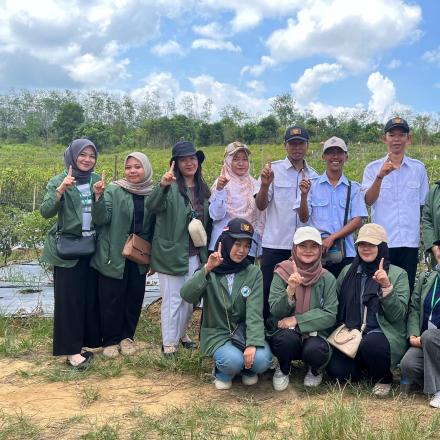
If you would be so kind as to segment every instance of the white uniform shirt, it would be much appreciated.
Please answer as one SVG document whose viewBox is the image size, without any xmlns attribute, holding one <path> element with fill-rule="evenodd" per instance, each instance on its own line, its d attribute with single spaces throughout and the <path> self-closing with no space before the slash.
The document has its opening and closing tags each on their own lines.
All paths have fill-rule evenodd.
<svg viewBox="0 0 440 440">
<path fill-rule="evenodd" d="M 300 205 L 300 195 L 299 184 L 302 179 L 302 172 L 299 172 L 291 163 L 287 156 L 286 159 L 272 162 L 272 169 L 274 173 L 274 179 L 269 188 L 268 193 L 268 205 L 266 209 L 266 221 L 262 241 L 262 247 L 265 248 L 291 250 L 293 245 L 293 236 L 297 228 L 306 225 L 300 222 L 298 214 L 295 209 Z M 306 177 L 312 180 L 318 178 L 317 172 L 304 161 L 304 170 Z M 261 177 L 258 181 L 261 186 Z"/>
<path fill-rule="evenodd" d="M 420 207 L 424 205 L 429 189 L 428 178 L 424 164 L 418 160 L 405 156 L 399 170 L 393 171 L 383 178 L 378 199 L 372 206 L 371 211 L 372 222 L 382 225 L 386 230 L 389 240 L 388 244 L 389 248 L 402 247 L 409 247 L 418 248 L 420 241 Z M 362 191 L 365 197 L 366 191 L 370 188 L 388 156 L 367 164 L 364 171 L 362 185 Z"/>
</svg>

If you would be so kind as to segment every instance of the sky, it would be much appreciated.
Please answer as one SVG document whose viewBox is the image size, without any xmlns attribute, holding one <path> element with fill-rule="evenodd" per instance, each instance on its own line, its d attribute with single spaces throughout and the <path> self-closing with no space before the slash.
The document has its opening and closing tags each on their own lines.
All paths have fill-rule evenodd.
<svg viewBox="0 0 440 440">
<path fill-rule="evenodd" d="M 440 2 L 435 0 L 182 0 L 0 0 L 0 93 L 18 89 L 99 90 L 117 94 L 125 93 L 140 101 L 155 93 L 163 103 L 174 99 L 178 110 L 190 96 L 200 109 L 210 99 L 213 119 L 217 119 L 223 107 L 232 105 L 257 118 L 266 115 L 275 96 L 291 92 L 300 110 L 309 109 L 318 117 L 359 109 L 374 111 L 380 121 L 397 114 L 438 113 L 440 98 Z"/>
</svg>

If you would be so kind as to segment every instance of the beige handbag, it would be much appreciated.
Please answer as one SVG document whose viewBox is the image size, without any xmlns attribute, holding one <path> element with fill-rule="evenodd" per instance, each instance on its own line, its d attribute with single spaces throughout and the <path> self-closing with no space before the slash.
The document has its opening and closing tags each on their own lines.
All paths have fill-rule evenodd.
<svg viewBox="0 0 440 440">
<path fill-rule="evenodd" d="M 123 248 L 122 255 L 129 260 L 134 262 L 140 264 L 146 265 L 150 263 L 151 247 L 151 243 L 143 239 L 134 233 L 130 234 Z"/>
<path fill-rule="evenodd" d="M 207 245 L 207 236 L 206 232 L 202 223 L 199 219 L 193 218 L 190 222 L 188 226 L 188 230 L 189 234 L 190 235 L 195 247 L 203 247 Z"/>
<path fill-rule="evenodd" d="M 367 306 L 364 307 L 363 322 L 360 330 L 356 329 L 350 329 L 344 324 L 339 326 L 331 333 L 327 339 L 328 343 L 333 346 L 349 357 L 353 359 L 355 358 L 360 344 L 361 342 L 363 333 L 366 327 L 367 311 Z"/>
</svg>

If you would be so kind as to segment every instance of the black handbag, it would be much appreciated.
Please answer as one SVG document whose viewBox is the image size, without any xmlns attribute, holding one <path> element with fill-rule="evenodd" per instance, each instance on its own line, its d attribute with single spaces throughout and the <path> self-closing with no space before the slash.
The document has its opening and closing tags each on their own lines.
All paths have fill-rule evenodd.
<svg viewBox="0 0 440 440">
<path fill-rule="evenodd" d="M 58 256 L 62 259 L 69 260 L 76 259 L 93 255 L 95 253 L 96 245 L 95 234 L 84 236 L 78 236 L 61 234 L 57 234 L 56 239 L 56 248 Z"/>
<path fill-rule="evenodd" d="M 239 321 L 236 326 L 233 332 L 231 332 L 230 339 L 231 343 L 237 348 L 243 351 L 246 349 L 246 323 L 243 321 Z"/>
</svg>

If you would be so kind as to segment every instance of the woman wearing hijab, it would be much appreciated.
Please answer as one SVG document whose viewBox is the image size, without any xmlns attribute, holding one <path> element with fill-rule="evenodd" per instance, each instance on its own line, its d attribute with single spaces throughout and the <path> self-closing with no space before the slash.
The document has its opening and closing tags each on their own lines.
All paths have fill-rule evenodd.
<svg viewBox="0 0 440 440">
<path fill-rule="evenodd" d="M 309 368 L 304 380 L 304 385 L 310 387 L 317 387 L 322 382 L 322 371 L 329 360 L 331 352 L 326 338 L 335 322 L 337 308 L 336 281 L 333 275 L 321 266 L 322 242 L 321 235 L 317 229 L 308 226 L 299 228 L 294 233 L 292 254 L 291 258 L 276 265 L 270 291 L 269 301 L 271 314 L 268 320 L 269 339 L 272 352 L 278 359 L 279 364 L 273 376 L 273 386 L 276 391 L 282 391 L 286 389 L 289 383 L 289 375 L 292 361 L 301 360 L 307 364 Z"/>
<path fill-rule="evenodd" d="M 272 356 L 264 337 L 262 279 L 261 271 L 247 259 L 254 231 L 252 226 L 246 219 L 236 218 L 229 221 L 216 243 L 217 251 L 211 254 L 206 264 L 189 280 L 182 286 L 181 293 L 183 299 L 196 305 L 203 297 L 204 309 L 200 337 L 202 355 L 213 357 L 215 364 L 215 387 L 220 390 L 230 389 L 233 377 L 241 373 L 243 385 L 255 385 L 258 380 L 258 374 L 270 368 Z M 240 322 L 246 328 L 243 340 L 244 352 L 231 343 L 231 334 Z"/>
<path fill-rule="evenodd" d="M 188 228 L 192 219 L 200 220 L 209 240 L 210 226 L 210 220 L 208 210 L 209 189 L 204 181 L 202 173 L 202 164 L 205 157 L 203 152 L 195 149 L 194 145 L 188 141 L 182 141 L 175 144 L 172 149 L 172 157 L 170 161 L 170 168 L 162 177 L 160 183 L 152 192 L 147 202 L 147 208 L 156 215 L 156 221 L 152 246 L 151 268 L 158 273 L 162 299 L 161 314 L 161 324 L 164 356 L 172 356 L 177 352 L 180 342 L 186 349 L 192 349 L 195 345 L 187 335 L 187 329 L 193 310 L 193 306 L 182 299 L 180 295 L 180 288 L 207 259 L 207 244 L 196 241 L 196 246 Z"/>
<path fill-rule="evenodd" d="M 93 348 L 101 346 L 98 303 L 96 288 L 96 271 L 90 267 L 90 256 L 68 259 L 59 257 L 57 249 L 57 236 L 84 237 L 96 234 L 91 217 L 92 187 L 99 180 L 99 176 L 93 173 L 97 158 L 97 149 L 89 139 L 76 139 L 66 149 L 64 155 L 65 171 L 54 177 L 48 182 L 45 195 L 40 208 L 41 215 L 45 218 L 57 217 L 57 221 L 48 233 L 43 252 L 43 260 L 54 267 L 54 321 L 53 352 L 54 356 L 66 355 L 68 365 L 74 368 L 82 369 L 88 366 L 92 359 L 92 353 L 86 350 L 85 347 Z"/>
<path fill-rule="evenodd" d="M 119 356 L 119 352 L 124 355 L 131 355 L 135 353 L 134 335 L 141 311 L 144 296 L 147 267 L 129 260 L 122 255 L 122 251 L 129 235 L 133 233 L 148 241 L 152 238 L 153 219 L 146 207 L 147 199 L 153 188 L 151 165 L 146 155 L 137 151 L 128 155 L 124 162 L 124 178 L 116 181 L 105 187 L 105 180 L 99 181 L 94 185 L 95 199 L 92 209 L 93 222 L 100 227 L 97 244 L 97 250 L 90 264 L 98 271 L 98 293 L 100 306 L 101 328 L 103 340 L 103 355 L 111 358 Z"/>
<path fill-rule="evenodd" d="M 434 271 L 429 274 L 421 274 L 411 297 L 407 325 L 407 336 L 410 346 L 400 363 L 402 378 L 407 379 L 400 382 L 409 386 L 401 385 L 402 394 L 406 394 L 412 382 L 423 387 L 424 393 L 432 395 L 430 402 L 430 407 L 440 408 L 440 360 L 439 356 L 440 350 L 440 299 L 439 266 L 437 265 Z"/>
<path fill-rule="evenodd" d="M 406 335 L 406 314 L 410 293 L 407 273 L 403 269 L 390 264 L 386 233 L 383 227 L 377 224 L 371 223 L 363 226 L 359 231 L 357 242 L 357 254 L 351 265 L 345 267 L 338 278 L 337 285 L 339 303 L 337 317 L 337 325 L 344 324 L 350 329 L 363 330 L 362 338 L 355 359 L 350 358 L 337 349 L 333 350 L 332 357 L 327 367 L 327 372 L 330 377 L 343 381 L 351 379 L 355 381 L 367 376 L 374 383 L 373 394 L 379 397 L 387 396 L 391 390 L 392 378 L 391 370 L 399 363 L 407 348 Z"/>
<path fill-rule="evenodd" d="M 233 218 L 238 217 L 243 218 L 250 222 L 254 227 L 255 231 L 254 239 L 249 256 L 251 262 L 258 253 L 264 226 L 264 213 L 256 208 L 254 196 L 258 188 L 258 182 L 249 173 L 250 164 L 249 159 L 250 151 L 248 147 L 240 142 L 237 141 L 230 144 L 225 148 L 224 163 L 222 167 L 221 175 L 217 178 L 212 187 L 210 200 L 209 213 L 213 221 L 213 228 L 209 248 L 210 252 L 214 251 L 215 244 L 222 231 L 224 226 Z"/>
</svg>

